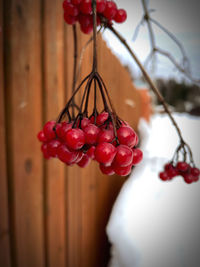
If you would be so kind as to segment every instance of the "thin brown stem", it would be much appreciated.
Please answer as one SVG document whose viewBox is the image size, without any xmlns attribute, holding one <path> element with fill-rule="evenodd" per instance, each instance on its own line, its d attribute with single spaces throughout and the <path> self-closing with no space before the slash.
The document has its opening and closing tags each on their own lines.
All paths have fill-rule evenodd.
<svg viewBox="0 0 200 267">
<path fill-rule="evenodd" d="M 163 106 L 170 119 L 176 130 L 181 142 L 185 143 L 180 130 L 168 107 L 168 105 L 164 99 L 160 92 L 153 82 L 141 63 L 135 54 L 127 43 L 125 39 L 110 25 L 108 25 L 109 30 L 113 33 L 126 48 L 129 52 L 132 57 L 140 69 L 143 74 L 144 77 L 152 90 L 156 95 L 159 100 Z"/>
<path fill-rule="evenodd" d="M 97 43 L 96 39 L 97 35 L 97 22 L 96 5 L 96 0 L 92 0 L 92 5 L 93 21 L 93 72 L 96 72 L 97 70 Z"/>
<path fill-rule="evenodd" d="M 77 34 L 76 25 L 73 25 L 73 33 L 74 49 L 74 56 L 73 69 L 73 73 L 72 90 L 72 94 L 74 93 L 76 84 L 76 77 L 77 61 Z M 72 119 L 74 119 L 75 115 L 75 100 L 73 97 L 72 101 L 71 106 L 72 104 Z"/>
</svg>

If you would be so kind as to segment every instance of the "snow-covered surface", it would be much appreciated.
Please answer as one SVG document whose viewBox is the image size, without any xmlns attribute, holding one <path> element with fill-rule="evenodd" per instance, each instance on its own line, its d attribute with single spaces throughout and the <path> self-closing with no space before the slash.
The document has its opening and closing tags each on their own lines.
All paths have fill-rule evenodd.
<svg viewBox="0 0 200 267">
<path fill-rule="evenodd" d="M 142 142 L 141 146 L 144 153 L 144 159 L 142 163 L 134 169 L 132 174 L 124 185 L 114 205 L 107 227 L 107 232 L 109 239 L 112 244 L 111 254 L 110 267 L 200 267 L 200 182 L 188 185 L 183 181 L 181 177 L 176 178 L 170 182 L 162 182 L 158 177 L 158 172 L 161 170 L 164 163 L 170 160 L 178 143 L 178 137 L 171 123 L 166 115 L 154 115 L 149 126 L 143 119 L 140 123 L 140 132 L 142 136 Z M 200 134 L 200 119 L 186 114 L 183 115 L 175 114 L 175 118 L 183 132 L 184 139 L 191 145 L 196 165 L 200 166 L 199 138 Z"/>
</svg>

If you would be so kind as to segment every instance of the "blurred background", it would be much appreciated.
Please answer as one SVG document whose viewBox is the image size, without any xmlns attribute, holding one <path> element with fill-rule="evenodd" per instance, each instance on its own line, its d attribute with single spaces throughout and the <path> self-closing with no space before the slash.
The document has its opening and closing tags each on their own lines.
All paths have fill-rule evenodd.
<svg viewBox="0 0 200 267">
<path fill-rule="evenodd" d="M 55 160 L 46 161 L 42 157 L 39 143 L 36 136 L 47 120 L 56 119 L 71 94 L 72 83 L 73 47 L 72 28 L 64 23 L 62 5 L 62 1 L 42 0 L 0 0 L 0 166 L 0 267 L 26 267 L 61 266 L 80 267 L 107 266 L 110 258 L 110 245 L 105 230 L 113 205 L 123 185 L 127 178 L 115 176 L 108 177 L 101 174 L 96 164 L 91 164 L 87 169 L 70 168 Z M 140 72 L 120 43 L 106 30 L 98 39 L 98 57 L 99 71 L 107 84 L 117 112 L 125 120 L 138 132 L 139 121 L 143 118 L 149 123 L 152 112 L 162 111 L 155 98 L 148 90 L 148 86 L 141 77 Z M 183 45 L 191 66 L 191 74 L 196 80 L 200 75 L 199 61 L 200 57 L 199 40 L 199 3 L 195 1 L 153 1 L 146 1 L 150 9 L 157 9 L 151 15 L 174 34 Z M 172 110 L 199 115 L 200 98 L 198 85 L 179 72 L 165 57 L 157 56 L 147 64 L 148 71 L 170 104 Z M 122 34 L 137 54 L 143 63 L 151 50 L 147 28 L 143 22 L 136 38 L 133 42 L 134 32 L 143 15 L 143 9 L 140 1 L 118 1 L 117 6 L 127 9 L 128 15 L 127 22 L 122 25 L 114 25 Z M 155 27 L 155 38 L 158 46 L 169 51 L 181 63 L 182 57 L 175 44 L 163 33 Z M 79 80 L 83 79 L 91 70 L 92 64 L 92 47 L 90 44 L 84 53 Z M 84 35 L 78 30 L 78 55 L 80 56 L 81 49 L 91 36 Z"/>
</svg>

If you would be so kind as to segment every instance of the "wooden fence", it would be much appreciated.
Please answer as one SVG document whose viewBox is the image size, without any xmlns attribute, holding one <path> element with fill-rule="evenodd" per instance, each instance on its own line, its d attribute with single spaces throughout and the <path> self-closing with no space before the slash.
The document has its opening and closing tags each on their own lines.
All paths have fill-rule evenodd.
<svg viewBox="0 0 200 267">
<path fill-rule="evenodd" d="M 44 161 L 40 151 L 40 145 L 36 138 L 37 132 L 41 129 L 44 122 L 50 119 L 55 119 L 70 96 L 72 80 L 73 48 L 72 28 L 64 25 L 61 0 L 0 0 L 0 267 L 65 267 L 100 267 L 105 266 L 109 258 L 109 245 L 105 232 L 105 228 L 114 201 L 125 179 L 117 176 L 108 177 L 101 174 L 95 163 L 85 169 L 67 167 L 57 160 Z M 133 86 L 129 75 L 99 37 L 98 42 L 99 71 L 107 84 L 115 106 L 119 114 L 133 126 L 137 127 L 138 120 L 142 113 L 141 108 L 141 96 Z M 90 72 L 92 63 L 92 46 L 86 50 L 82 64 L 81 73 L 82 78 Z M 89 37 L 78 32 L 78 44 L 79 52 Z"/>
</svg>

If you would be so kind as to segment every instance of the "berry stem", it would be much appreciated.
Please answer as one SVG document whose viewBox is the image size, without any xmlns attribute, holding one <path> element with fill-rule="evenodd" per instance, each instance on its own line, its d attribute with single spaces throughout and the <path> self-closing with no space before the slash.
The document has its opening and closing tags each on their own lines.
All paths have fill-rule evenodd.
<svg viewBox="0 0 200 267">
<path fill-rule="evenodd" d="M 92 0 L 92 6 L 93 22 L 93 72 L 96 72 L 97 70 L 97 43 L 96 39 L 97 35 L 97 22 L 96 5 L 96 0 Z"/>
<path fill-rule="evenodd" d="M 73 33 L 74 49 L 74 54 L 73 71 L 73 75 L 72 90 L 72 94 L 74 93 L 76 84 L 76 79 L 77 75 L 76 77 L 77 63 L 77 33 L 76 26 L 74 23 L 73 28 Z M 75 100 L 73 97 L 71 105 L 72 107 L 72 119 L 76 118 L 75 117 Z"/>
</svg>

